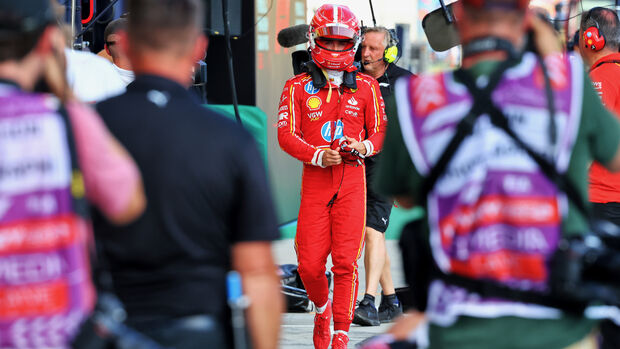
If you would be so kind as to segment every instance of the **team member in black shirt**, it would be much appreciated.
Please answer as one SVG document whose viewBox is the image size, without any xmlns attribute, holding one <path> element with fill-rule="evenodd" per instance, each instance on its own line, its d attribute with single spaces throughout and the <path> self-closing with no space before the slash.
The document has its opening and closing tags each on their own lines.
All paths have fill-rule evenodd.
<svg viewBox="0 0 620 349">
<path fill-rule="evenodd" d="M 390 322 L 402 312 L 399 302 L 396 296 L 390 270 L 390 260 L 386 251 L 384 234 L 387 229 L 392 206 L 392 201 L 376 193 L 372 188 L 375 166 L 378 160 L 378 156 L 366 158 L 367 207 L 364 264 L 366 288 L 364 297 L 356 311 L 353 322 L 365 326 L 376 326 L 383 322 Z M 363 72 L 378 80 L 383 100 L 392 95 L 394 84 L 399 77 L 412 75 L 412 73 L 397 66 L 393 63 L 397 55 L 395 39 L 386 27 L 368 27 L 363 31 L 364 39 L 361 45 L 362 55 Z M 375 306 L 375 296 L 379 282 L 382 288 L 382 297 L 378 312 Z"/>
<path fill-rule="evenodd" d="M 136 75 L 136 80 L 127 86 L 127 93 L 98 104 L 97 108 L 110 129 L 134 157 L 142 173 L 149 202 L 145 214 L 133 224 L 114 231 L 105 220 L 98 223 L 96 232 L 110 267 L 115 289 L 128 311 L 128 324 L 166 346 L 177 348 L 225 348 L 231 346 L 226 296 L 225 274 L 232 268 L 239 271 L 250 303 L 247 318 L 254 348 L 276 348 L 282 302 L 269 243 L 279 237 L 262 159 L 250 134 L 233 122 L 199 105 L 187 89 L 191 81 L 191 67 L 204 53 L 207 41 L 201 33 L 201 4 L 199 0 L 131 0 L 129 6 L 127 52 Z"/>
</svg>

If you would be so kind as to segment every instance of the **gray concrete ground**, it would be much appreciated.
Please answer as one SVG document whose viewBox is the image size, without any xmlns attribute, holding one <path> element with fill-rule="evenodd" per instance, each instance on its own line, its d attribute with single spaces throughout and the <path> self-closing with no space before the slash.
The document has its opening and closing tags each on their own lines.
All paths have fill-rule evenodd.
<svg viewBox="0 0 620 349">
<path fill-rule="evenodd" d="M 282 319 L 282 327 L 280 345 L 280 349 L 309 348 L 313 348 L 312 339 L 313 321 L 314 313 L 285 313 Z M 392 262 L 391 267 L 395 287 L 400 287 L 404 286 L 404 277 L 401 266 L 400 252 L 396 240 L 386 240 L 387 250 Z M 349 334 L 350 341 L 349 348 L 354 348 L 356 344 L 371 336 L 384 332 L 391 324 L 381 324 L 380 326 L 364 327 L 353 324 L 350 329 Z M 275 257 L 278 264 L 297 264 L 294 248 L 293 240 L 288 239 L 276 242 L 273 247 Z M 365 288 L 365 270 L 362 256 L 358 262 L 360 283 L 359 286 L 358 301 L 362 299 Z M 328 258 L 328 269 L 332 266 Z M 380 300 L 380 296 L 376 298 L 377 305 Z"/>
</svg>

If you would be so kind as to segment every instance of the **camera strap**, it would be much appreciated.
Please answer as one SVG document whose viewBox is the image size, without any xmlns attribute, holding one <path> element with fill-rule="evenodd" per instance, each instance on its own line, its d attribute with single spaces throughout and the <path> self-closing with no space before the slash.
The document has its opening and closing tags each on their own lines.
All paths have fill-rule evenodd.
<svg viewBox="0 0 620 349">
<path fill-rule="evenodd" d="M 507 40 L 498 37 L 492 36 L 488 36 L 475 39 L 463 46 L 463 56 L 467 57 L 491 51 L 503 51 L 507 53 L 509 57 L 513 59 L 518 56 L 518 55 L 511 42 Z"/>
<path fill-rule="evenodd" d="M 429 175 L 425 180 L 420 198 L 426 198 L 466 137 L 471 134 L 476 120 L 480 115 L 487 113 L 493 124 L 506 132 L 515 142 L 520 147 L 538 164 L 541 170 L 558 188 L 566 194 L 569 199 L 588 220 L 591 216 L 589 210 L 585 205 L 581 195 L 574 184 L 564 175 L 559 174 L 553 164 L 522 141 L 509 126 L 508 120 L 503 113 L 492 101 L 491 94 L 499 82 L 504 71 L 512 65 L 515 61 L 509 60 L 504 62 L 491 74 L 488 85 L 483 89 L 478 88 L 472 75 L 463 69 L 456 70 L 454 74 L 467 88 L 474 100 L 472 108 L 457 126 L 455 134 L 446 147 L 436 164 L 431 170 Z M 550 80 L 544 62 L 540 60 L 544 77 L 547 102 L 547 106 L 551 120 L 554 120 L 555 108 Z M 556 137 L 555 121 L 551 121 L 550 126 L 550 142 L 555 145 Z"/>
<path fill-rule="evenodd" d="M 514 60 L 505 60 L 490 75 L 488 83 L 485 88 L 481 90 L 476 87 L 470 91 L 474 100 L 473 105 L 468 113 L 459 123 L 456 128 L 455 134 L 448 144 L 434 167 L 430 170 L 429 174 L 424 181 L 420 197 L 422 200 L 419 202 L 424 202 L 430 192 L 434 187 L 437 181 L 442 174 L 462 143 L 473 131 L 473 127 L 478 117 L 487 111 L 487 105 L 478 101 L 486 98 L 482 96 L 489 96 L 500 81 L 503 74 L 509 67 L 517 62 Z M 470 75 L 460 68 L 455 72 L 455 76 L 459 77 L 456 73 L 461 72 L 465 73 L 468 80 L 475 86 L 475 83 Z"/>
<path fill-rule="evenodd" d="M 473 98 L 473 105 L 470 111 L 458 124 L 454 135 L 423 184 L 420 198 L 424 203 L 426 198 L 466 137 L 472 133 L 476 119 L 483 114 L 488 114 L 494 126 L 501 129 L 538 164 L 542 172 L 556 185 L 559 190 L 564 192 L 586 218 L 590 217 L 589 212 L 575 186 L 566 176 L 559 173 L 553 164 L 535 151 L 520 139 L 509 126 L 509 121 L 502 111 L 492 101 L 491 94 L 499 82 L 505 70 L 514 64 L 516 60 L 508 60 L 501 63 L 494 72 L 490 75 L 488 84 L 482 89 L 477 86 L 474 77 L 467 71 L 460 69 L 454 72 L 454 76 L 465 85 Z M 586 303 L 552 294 L 550 289 L 540 292 L 515 289 L 495 281 L 468 278 L 453 273 L 447 274 L 440 270 L 435 263 L 432 263 L 432 274 L 449 284 L 461 287 L 485 297 L 508 299 L 521 302 L 538 304 L 565 310 L 571 312 L 583 312 Z M 555 109 L 550 81 L 544 62 L 540 59 L 545 82 L 546 96 L 548 101 L 547 105 L 551 119 L 553 119 Z M 554 131 L 549 133 L 551 141 L 555 144 L 555 122 L 549 122 Z"/>
<path fill-rule="evenodd" d="M 575 186 L 567 176 L 559 173 L 554 164 L 535 151 L 514 133 L 510 127 L 508 119 L 500 109 L 493 102 L 490 94 L 485 90 L 478 89 L 472 76 L 464 70 L 460 69 L 455 72 L 455 76 L 465 85 L 472 95 L 474 99 L 474 105 L 482 105 L 485 111 L 489 116 L 492 124 L 501 129 L 536 162 L 543 173 L 556 185 L 558 189 L 565 193 L 569 199 L 584 216 L 589 220 L 590 216 L 589 209 L 585 206 L 583 198 Z M 550 118 L 554 119 L 554 113 L 553 96 L 547 71 L 543 62 L 541 60 L 543 74 L 545 77 L 545 82 Z M 454 153 L 449 154 L 451 159 Z"/>
</svg>

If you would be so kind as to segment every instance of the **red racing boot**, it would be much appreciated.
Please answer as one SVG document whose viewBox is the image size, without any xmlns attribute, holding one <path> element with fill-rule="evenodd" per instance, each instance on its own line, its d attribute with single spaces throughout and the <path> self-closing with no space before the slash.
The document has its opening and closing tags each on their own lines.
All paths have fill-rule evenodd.
<svg viewBox="0 0 620 349">
<path fill-rule="evenodd" d="M 318 312 L 315 314 L 313 336 L 313 341 L 315 349 L 328 349 L 331 338 L 331 328 L 330 328 L 332 316 L 332 306 L 331 301 L 328 300 L 326 308 L 320 315 Z"/>
<path fill-rule="evenodd" d="M 333 337 L 332 342 L 332 349 L 347 349 L 348 342 L 349 340 L 348 336 L 345 332 L 337 331 L 336 332 Z"/>
</svg>

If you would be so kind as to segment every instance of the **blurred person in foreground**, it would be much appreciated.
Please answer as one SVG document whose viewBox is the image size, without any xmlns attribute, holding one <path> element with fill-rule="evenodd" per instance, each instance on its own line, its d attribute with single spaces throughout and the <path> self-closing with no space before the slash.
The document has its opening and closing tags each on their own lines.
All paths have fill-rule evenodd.
<svg viewBox="0 0 620 349">
<path fill-rule="evenodd" d="M 118 19 L 111 21 L 106 27 L 104 31 L 104 49 L 112 58 L 113 66 L 117 71 L 123 82 L 127 85 L 133 81 L 135 77 L 128 58 L 122 47 L 126 45 L 121 44 L 121 41 L 126 40 L 126 36 L 127 18 L 118 18 Z"/>
<path fill-rule="evenodd" d="M 139 172 L 129 155 L 110 134 L 96 114 L 73 97 L 64 76 L 64 38 L 56 23 L 49 0 L 0 0 L 0 242 L 0 265 L 3 270 L 0 277 L 0 348 L 68 348 L 80 324 L 93 309 L 95 296 L 90 276 L 89 254 L 93 242 L 88 215 L 88 202 L 98 208 L 113 226 L 127 224 L 142 213 L 146 204 Z M 34 92 L 35 88 L 45 86 L 55 94 Z"/>
<path fill-rule="evenodd" d="M 379 192 L 394 197 L 405 208 L 417 203 L 425 206 L 428 216 L 413 229 L 402 233 L 420 237 L 418 243 L 428 251 L 427 270 L 435 270 L 421 291 L 427 291 L 422 308 L 428 321 L 427 332 L 421 331 L 422 347 L 445 348 L 595 348 L 594 329 L 598 321 L 577 312 L 565 312 L 555 307 L 470 291 L 469 287 L 503 285 L 504 289 L 536 292 L 550 289 L 551 258 L 559 247 L 560 238 L 582 235 L 590 230 L 587 221 L 578 206 L 587 206 L 587 169 L 591 156 L 614 172 L 620 169 L 620 126 L 616 118 L 603 107 L 583 69 L 582 60 L 562 55 L 553 29 L 527 10 L 527 1 L 499 0 L 463 1 L 454 4 L 457 29 L 463 45 L 463 67 L 457 71 L 426 75 L 396 83 L 395 102 L 388 102 L 388 109 L 397 108 L 398 122 L 390 122 L 376 182 Z M 407 335 L 406 324 L 419 324 L 419 316 L 403 317 L 389 334 L 368 344 L 369 349 Z M 579 200 L 569 200 L 544 171 L 543 167 L 574 183 Z M 440 172 L 435 169 L 443 152 L 457 135 L 465 137 Z M 533 43 L 539 55 L 524 50 L 528 30 L 532 31 Z M 511 134 L 531 148 L 528 154 Z M 533 160 L 536 153 L 544 157 L 542 162 Z M 436 184 L 427 182 L 436 173 Z"/>
<path fill-rule="evenodd" d="M 226 298 L 226 275 L 232 268 L 240 273 L 244 291 L 250 302 L 246 315 L 253 348 L 276 348 L 283 302 L 279 288 L 280 282 L 271 253 L 271 242 L 279 237 L 262 158 L 251 135 L 236 123 L 200 105 L 188 90 L 194 63 L 203 56 L 207 43 L 202 31 L 202 3 L 198 0 L 133 0 L 128 2 L 127 54 L 137 78 L 128 85 L 126 93 L 98 104 L 97 109 L 110 129 L 134 157 L 144 176 L 145 189 L 149 203 L 145 213 L 134 223 L 116 232 L 106 220 L 98 220 L 95 225 L 97 241 L 101 243 L 110 268 L 115 290 L 128 312 L 127 324 L 165 346 L 177 348 L 227 348 L 232 346 L 230 316 Z"/>
<path fill-rule="evenodd" d="M 347 348 L 348 331 L 353 318 L 358 285 L 357 261 L 361 254 L 364 240 L 366 203 L 364 159 L 351 151 L 366 157 L 375 156 L 381 149 L 387 120 L 377 81 L 366 74 L 359 73 L 353 64 L 355 52 L 361 40 L 359 21 L 347 6 L 326 4 L 320 7 L 312 18 L 309 28 L 310 49 L 312 61 L 306 64 L 306 72 L 286 81 L 280 100 L 278 119 L 278 141 L 283 150 L 303 163 L 302 190 L 295 245 L 299 266 L 298 271 L 311 301 L 318 307 L 314 322 L 313 341 L 315 348 L 327 348 L 332 340 L 332 348 Z M 333 305 L 334 335 L 331 339 L 332 302 L 329 298 L 329 285 L 325 274 L 327 258 L 330 252 L 333 264 L 332 271 L 334 275 Z"/>
<path fill-rule="evenodd" d="M 376 193 L 371 184 L 373 180 L 378 159 L 381 154 L 365 159 L 367 191 L 365 244 L 364 259 L 366 291 L 363 298 L 355 312 L 353 323 L 365 326 L 378 326 L 382 322 L 390 322 L 402 313 L 402 307 L 396 295 L 390 269 L 391 265 L 389 256 L 386 249 L 385 236 L 393 204 L 392 200 Z M 397 79 L 404 76 L 412 76 L 411 72 L 397 66 L 395 62 L 398 56 L 397 41 L 386 27 L 368 27 L 363 30 L 363 38 L 361 46 L 363 72 L 369 75 L 378 81 L 384 101 L 393 94 L 394 85 Z M 380 305 L 378 311 L 375 305 L 375 297 L 379 283 L 382 289 Z"/>
<path fill-rule="evenodd" d="M 579 50 L 587 67 L 595 90 L 601 98 L 604 105 L 618 116 L 620 112 L 620 53 L 618 53 L 620 46 L 620 23 L 618 16 L 614 10 L 600 7 L 594 7 L 581 16 L 580 34 L 578 41 Z M 593 215 L 598 218 L 604 219 L 620 225 L 620 174 L 611 173 L 600 163 L 595 161 L 590 165 L 589 176 L 589 194 L 593 209 Z M 620 348 L 620 328 L 608 320 L 601 324 L 602 348 Z"/>
</svg>

